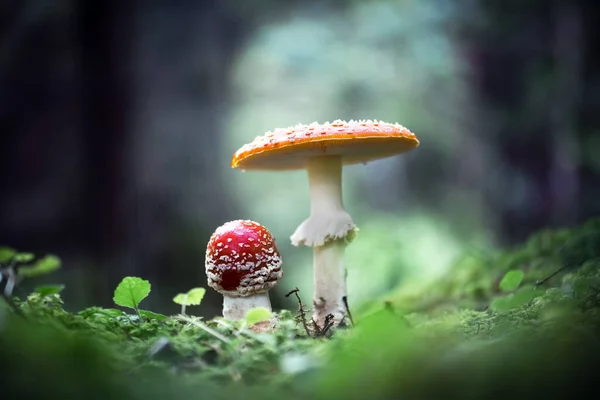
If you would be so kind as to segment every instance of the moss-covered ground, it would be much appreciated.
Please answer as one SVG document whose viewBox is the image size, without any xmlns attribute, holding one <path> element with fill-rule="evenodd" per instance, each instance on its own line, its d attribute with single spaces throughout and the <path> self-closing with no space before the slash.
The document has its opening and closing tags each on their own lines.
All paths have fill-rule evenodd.
<svg viewBox="0 0 600 400">
<path fill-rule="evenodd" d="M 273 398 L 296 399 L 365 399 L 600 398 L 596 385 L 600 360 L 600 218 L 575 228 L 539 232 L 521 247 L 493 254 L 465 254 L 442 279 L 420 286 L 407 286 L 354 312 L 355 326 L 316 338 L 308 336 L 295 310 L 280 312 L 278 329 L 270 333 L 256 333 L 243 322 L 234 324 L 218 320 L 208 321 L 189 316 L 163 316 L 139 310 L 89 308 L 76 313 L 65 312 L 60 296 L 50 287 L 33 293 L 26 299 L 13 298 L 0 308 L 0 398 L 155 399 L 223 398 L 232 399 Z"/>
</svg>

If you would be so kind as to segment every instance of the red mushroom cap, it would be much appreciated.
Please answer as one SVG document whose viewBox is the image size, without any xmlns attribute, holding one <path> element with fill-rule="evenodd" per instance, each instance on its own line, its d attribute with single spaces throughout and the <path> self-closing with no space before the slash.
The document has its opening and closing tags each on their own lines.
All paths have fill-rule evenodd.
<svg viewBox="0 0 600 400">
<path fill-rule="evenodd" d="M 209 241 L 206 252 L 205 266 L 208 279 L 208 285 L 217 291 L 232 296 L 248 296 L 271 289 L 282 276 L 281 264 L 282 260 L 272 235 L 265 227 L 253 221 L 247 220 L 235 220 L 226 223 L 215 230 Z"/>
</svg>

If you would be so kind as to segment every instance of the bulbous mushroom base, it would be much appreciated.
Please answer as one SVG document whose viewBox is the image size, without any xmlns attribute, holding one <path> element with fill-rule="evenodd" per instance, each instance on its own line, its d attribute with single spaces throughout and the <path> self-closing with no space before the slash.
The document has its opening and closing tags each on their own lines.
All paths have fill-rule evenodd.
<svg viewBox="0 0 600 400">
<path fill-rule="evenodd" d="M 240 320 L 244 319 L 247 312 L 251 309 L 261 307 L 266 308 L 272 312 L 272 308 L 269 295 L 267 291 L 266 291 L 249 296 L 239 297 L 230 296 L 224 293 L 223 302 L 223 312 L 222 310 L 223 317 L 229 320 Z"/>
</svg>

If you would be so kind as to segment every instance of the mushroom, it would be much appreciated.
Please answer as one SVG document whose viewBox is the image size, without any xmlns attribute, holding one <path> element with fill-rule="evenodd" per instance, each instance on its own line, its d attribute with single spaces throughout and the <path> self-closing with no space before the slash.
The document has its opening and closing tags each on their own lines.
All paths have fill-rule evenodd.
<svg viewBox="0 0 600 400">
<path fill-rule="evenodd" d="M 313 248 L 314 279 L 313 316 L 318 325 L 323 326 L 327 315 L 332 313 L 335 325 L 342 323 L 348 315 L 346 299 L 346 272 L 343 261 L 346 245 L 354 238 L 357 228 L 352 218 L 344 208 L 342 198 L 342 165 L 363 163 L 400 154 L 417 147 L 419 142 L 415 135 L 401 125 L 369 120 L 352 121 L 348 122 L 337 120 L 332 123 L 301 125 L 271 131 L 240 148 L 233 156 L 230 166 L 244 170 L 290 170 L 307 169 L 310 195 L 310 217 L 302 222 L 290 238 L 294 246 L 306 245 Z"/>
<path fill-rule="evenodd" d="M 263 307 L 272 310 L 268 291 L 275 286 L 277 282 L 283 275 L 281 267 L 282 260 L 272 235 L 265 227 L 256 222 L 248 220 L 235 220 L 226 223 L 216 229 L 212 235 L 207 246 L 205 262 L 205 267 L 209 286 L 223 295 L 223 316 L 230 320 L 239 320 L 244 318 L 247 311 L 257 307 Z"/>
</svg>

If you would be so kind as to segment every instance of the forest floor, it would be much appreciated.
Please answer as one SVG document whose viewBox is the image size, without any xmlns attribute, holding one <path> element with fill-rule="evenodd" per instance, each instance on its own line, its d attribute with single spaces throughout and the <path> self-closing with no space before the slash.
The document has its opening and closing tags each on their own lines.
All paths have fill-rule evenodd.
<svg viewBox="0 0 600 400">
<path fill-rule="evenodd" d="M 540 231 L 518 248 L 490 254 L 466 254 L 442 278 L 423 286 L 403 287 L 391 295 L 373 302 L 354 315 L 356 326 L 318 334 L 307 334 L 297 310 L 279 312 L 278 328 L 272 332 L 254 332 L 248 320 L 237 323 L 203 319 L 187 315 L 165 316 L 140 309 L 140 303 L 147 294 L 142 280 L 128 282 L 130 299 L 123 299 L 123 286 L 115 292 L 115 303 L 131 308 L 133 312 L 94 307 L 73 314 L 64 310 L 59 287 L 40 287 L 25 299 L 10 297 L 0 300 L 0 398 L 163 399 L 217 398 L 236 399 L 326 399 L 451 398 L 470 399 L 493 398 L 600 398 L 595 386 L 600 356 L 600 218 L 573 229 Z M 54 269 L 53 259 L 36 262 L 27 254 L 20 257 L 32 264 L 21 271 L 25 276 Z M 16 257 L 4 250 L 5 277 L 7 259 Z"/>
</svg>

